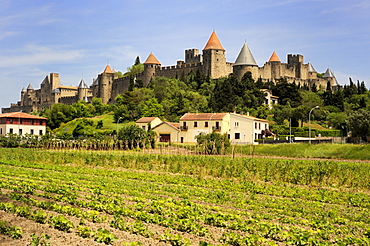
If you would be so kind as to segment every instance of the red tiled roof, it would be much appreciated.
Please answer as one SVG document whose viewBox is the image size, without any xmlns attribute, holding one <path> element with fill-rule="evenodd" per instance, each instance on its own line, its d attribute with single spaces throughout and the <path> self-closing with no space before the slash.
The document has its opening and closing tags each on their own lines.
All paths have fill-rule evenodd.
<svg viewBox="0 0 370 246">
<path fill-rule="evenodd" d="M 213 49 L 224 50 L 225 50 L 221 44 L 221 43 L 218 38 L 215 32 L 213 31 L 204 49 L 203 50 Z"/>
<path fill-rule="evenodd" d="M 150 54 L 144 63 L 145 64 L 152 64 L 161 65 L 161 64 L 157 59 L 151 52 Z"/>
<path fill-rule="evenodd" d="M 175 128 L 178 129 L 180 128 L 180 123 L 170 122 L 164 122 L 167 123 L 169 125 L 170 125 Z"/>
<path fill-rule="evenodd" d="M 187 113 L 181 117 L 180 120 L 181 121 L 186 121 L 203 120 L 210 120 L 208 121 L 215 120 L 221 120 L 228 114 L 226 113 Z"/>
<path fill-rule="evenodd" d="M 47 118 L 37 116 L 29 114 L 22 112 L 10 112 L 12 113 L 8 113 L 0 114 L 0 118 L 14 118 L 31 119 L 43 119 L 47 120 Z"/>
<path fill-rule="evenodd" d="M 114 73 L 110 66 L 108 64 L 103 72 L 104 73 Z"/>
<path fill-rule="evenodd" d="M 180 123 L 170 122 L 162 122 L 162 123 L 152 128 L 155 129 L 164 124 L 170 125 L 169 126 L 174 128 L 179 131 L 180 125 Z"/>
<path fill-rule="evenodd" d="M 273 53 L 270 58 L 269 61 L 270 62 L 281 62 L 276 52 L 273 52 Z"/>
<path fill-rule="evenodd" d="M 157 118 L 159 117 L 143 117 L 139 119 L 135 122 L 138 123 L 149 123 L 153 121 Z"/>
</svg>

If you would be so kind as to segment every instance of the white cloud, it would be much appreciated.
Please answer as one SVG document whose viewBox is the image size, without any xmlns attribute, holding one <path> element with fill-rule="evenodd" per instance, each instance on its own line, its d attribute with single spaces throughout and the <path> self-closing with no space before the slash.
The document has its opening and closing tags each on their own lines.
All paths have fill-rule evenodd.
<svg viewBox="0 0 370 246">
<path fill-rule="evenodd" d="M 20 33 L 13 31 L 7 31 L 3 32 L 0 32 L 0 40 L 2 40 L 6 38 L 18 35 Z"/>
<path fill-rule="evenodd" d="M 14 54 L 4 55 L 0 56 L 0 68 L 6 68 L 18 66 L 26 66 L 31 65 L 33 66 L 43 64 L 58 63 L 56 64 L 71 62 L 76 61 L 83 57 L 83 50 L 72 50 L 64 49 L 60 47 L 28 45 L 23 48 L 19 50 Z"/>
</svg>

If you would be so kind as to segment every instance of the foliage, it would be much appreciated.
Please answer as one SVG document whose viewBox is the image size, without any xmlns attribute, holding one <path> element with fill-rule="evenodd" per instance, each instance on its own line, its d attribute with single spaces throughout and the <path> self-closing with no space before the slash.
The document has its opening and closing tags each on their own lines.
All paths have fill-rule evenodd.
<svg viewBox="0 0 370 246">
<path fill-rule="evenodd" d="M 9 236 L 13 239 L 17 239 L 22 238 L 22 230 L 21 228 L 16 226 L 12 226 L 8 223 L 5 221 L 0 220 L 0 234 L 8 235 Z"/>
<path fill-rule="evenodd" d="M 347 121 L 348 127 L 354 137 L 359 137 L 370 136 L 370 111 L 364 110 L 365 109 L 361 109 L 357 111 L 352 113 L 348 116 Z"/>
<path fill-rule="evenodd" d="M 67 232 L 71 232 L 74 227 L 73 223 L 66 218 L 62 215 L 59 215 L 55 217 L 51 217 L 50 220 L 52 224 L 56 229 Z"/>
<path fill-rule="evenodd" d="M 149 145 L 153 145 L 153 141 L 155 141 L 155 133 L 152 131 L 147 132 L 138 126 L 133 124 L 129 125 L 126 125 L 120 128 L 118 132 L 117 139 L 124 141 L 124 142 L 127 146 L 127 148 L 131 149 L 136 148 L 149 147 Z"/>
<path fill-rule="evenodd" d="M 50 246 L 50 242 L 49 239 L 51 238 L 50 236 L 46 234 L 42 234 L 39 236 L 35 235 L 37 234 L 32 234 L 31 237 L 32 238 L 31 241 L 30 246 Z"/>
<path fill-rule="evenodd" d="M 110 244 L 119 238 L 113 236 L 115 235 L 111 233 L 106 229 L 99 228 L 96 232 L 94 236 L 95 241 L 99 242 L 100 243 Z"/>
<path fill-rule="evenodd" d="M 227 136 L 228 135 L 222 135 L 218 133 L 214 132 L 213 132 L 209 134 L 207 134 L 201 133 L 195 137 L 197 141 L 197 143 L 201 148 L 201 152 L 207 154 L 223 154 L 225 153 L 227 148 L 230 147 L 230 141 Z"/>
</svg>

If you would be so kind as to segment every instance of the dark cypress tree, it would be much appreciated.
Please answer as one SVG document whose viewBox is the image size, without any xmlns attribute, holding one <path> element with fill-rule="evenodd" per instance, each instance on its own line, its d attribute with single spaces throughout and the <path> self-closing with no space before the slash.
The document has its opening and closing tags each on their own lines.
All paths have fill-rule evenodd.
<svg viewBox="0 0 370 246">
<path fill-rule="evenodd" d="M 134 66 L 135 65 L 137 65 L 141 63 L 140 60 L 139 56 L 137 56 L 135 60 Z"/>
</svg>

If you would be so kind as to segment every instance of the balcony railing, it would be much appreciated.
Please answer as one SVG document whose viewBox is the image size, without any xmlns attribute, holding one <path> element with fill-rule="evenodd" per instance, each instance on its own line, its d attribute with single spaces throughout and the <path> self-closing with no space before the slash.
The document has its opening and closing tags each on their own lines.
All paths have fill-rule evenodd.
<svg viewBox="0 0 370 246">
<path fill-rule="evenodd" d="M 187 131 L 188 130 L 188 126 L 180 126 L 180 130 L 183 131 Z"/>
<path fill-rule="evenodd" d="M 221 126 L 213 126 L 212 129 L 214 131 L 221 131 Z"/>
</svg>

